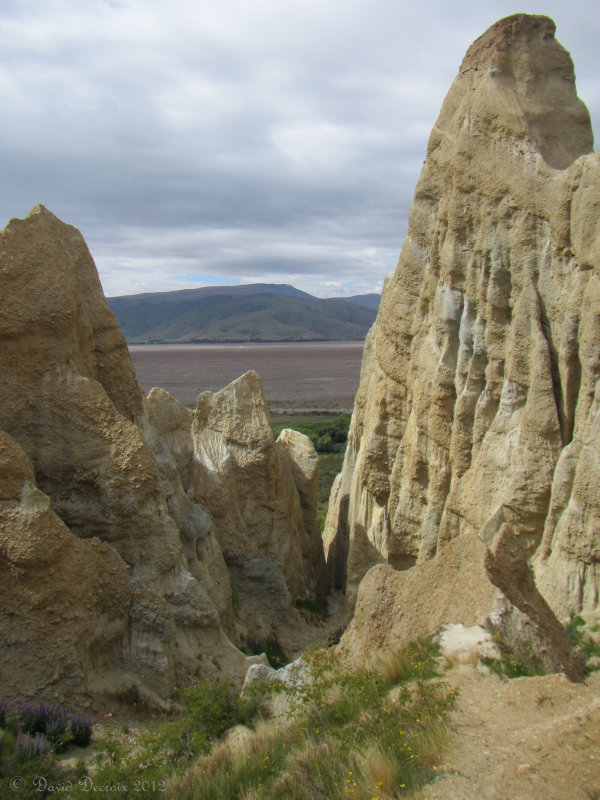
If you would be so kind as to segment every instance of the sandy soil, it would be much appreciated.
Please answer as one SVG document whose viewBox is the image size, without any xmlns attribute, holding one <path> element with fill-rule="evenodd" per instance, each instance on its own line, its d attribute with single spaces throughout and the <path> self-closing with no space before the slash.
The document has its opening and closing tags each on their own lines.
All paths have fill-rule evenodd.
<svg viewBox="0 0 600 800">
<path fill-rule="evenodd" d="M 283 410 L 351 410 L 358 386 L 364 342 L 320 342 L 314 343 L 254 344 L 238 345 L 158 345 L 130 346 L 130 351 L 139 382 L 147 393 L 154 386 L 161 386 L 182 403 L 194 406 L 199 392 L 219 390 L 251 368 L 261 376 L 267 401 L 272 411 Z"/>
<path fill-rule="evenodd" d="M 453 717 L 452 747 L 436 781 L 416 796 L 421 800 L 565 800 L 600 800 L 600 672 L 593 673 L 583 684 L 573 684 L 561 675 L 503 680 L 492 674 L 485 676 L 477 668 L 463 666 L 448 672 L 445 679 L 461 691 Z"/>
</svg>

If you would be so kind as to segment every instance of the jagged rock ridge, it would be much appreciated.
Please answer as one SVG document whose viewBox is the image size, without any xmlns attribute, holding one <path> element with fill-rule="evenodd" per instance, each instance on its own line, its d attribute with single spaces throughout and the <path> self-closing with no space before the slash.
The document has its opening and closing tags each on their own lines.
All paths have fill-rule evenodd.
<svg viewBox="0 0 600 800">
<path fill-rule="evenodd" d="M 79 232 L 38 205 L 25 220 L 12 220 L 0 236 L 0 568 L 3 590 L 0 606 L 0 626 L 6 646 L 0 652 L 0 695 L 13 698 L 29 697 L 84 702 L 101 693 L 126 691 L 132 684 L 159 706 L 178 681 L 219 672 L 242 678 L 249 660 L 231 643 L 237 641 L 228 571 L 207 511 L 186 494 L 191 473 L 174 442 L 184 447 L 191 430 L 172 430 L 163 442 L 135 375 L 124 337 L 103 296 L 95 265 Z M 290 512 L 287 522 L 302 524 L 303 514 L 294 480 L 281 500 L 296 508 L 298 522 Z M 281 547 L 290 530 L 279 529 Z M 171 426 L 186 420 L 184 408 Z M 268 587 L 262 593 L 267 607 L 271 596 Z M 302 591 L 312 579 L 306 574 Z"/>
<path fill-rule="evenodd" d="M 309 438 L 293 430 L 283 430 L 276 442 L 259 375 L 249 372 L 218 392 L 204 392 L 199 395 L 195 411 L 188 410 L 161 388 L 152 390 L 148 398 L 153 420 L 163 440 L 178 464 L 188 496 L 210 512 L 213 523 L 213 531 L 223 553 L 241 615 L 256 633 L 283 622 L 297 600 L 327 593 L 328 581 L 317 514 L 318 488 L 318 456 Z"/>
<path fill-rule="evenodd" d="M 368 338 L 343 471 L 334 485 L 325 535 L 330 573 L 337 586 L 347 585 L 349 613 L 354 609 L 359 583 L 371 566 L 380 562 L 402 571 L 431 560 L 458 536 L 473 535 L 492 548 L 507 526 L 535 567 L 536 585 L 559 617 L 574 610 L 597 615 L 600 589 L 600 461 L 598 457 L 600 381 L 600 157 L 592 152 L 593 140 L 588 111 L 576 95 L 573 66 L 569 55 L 554 38 L 555 24 L 546 17 L 515 15 L 495 24 L 469 48 L 432 132 L 409 218 L 409 228 L 396 271 L 386 284 L 378 317 Z"/>
</svg>

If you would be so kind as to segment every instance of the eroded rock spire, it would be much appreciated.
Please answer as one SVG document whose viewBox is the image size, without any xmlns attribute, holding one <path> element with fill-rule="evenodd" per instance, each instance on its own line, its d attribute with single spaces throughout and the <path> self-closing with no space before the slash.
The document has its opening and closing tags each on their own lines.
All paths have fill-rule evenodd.
<svg viewBox="0 0 600 800">
<path fill-rule="evenodd" d="M 353 612 L 359 583 L 370 567 L 380 562 L 403 571 L 437 558 L 456 537 L 477 536 L 487 547 L 496 548 L 501 530 L 505 541 L 515 537 L 526 559 L 534 560 L 538 587 L 559 616 L 574 610 L 597 614 L 600 591 L 600 462 L 598 458 L 600 375 L 600 221 L 600 157 L 593 153 L 589 114 L 576 94 L 572 59 L 554 37 L 554 22 L 544 17 L 514 15 L 495 24 L 469 48 L 432 132 L 410 214 L 408 232 L 396 270 L 385 288 L 379 315 L 368 339 L 343 472 L 334 487 L 325 534 L 331 575 L 338 584 L 346 583 L 349 614 Z"/>
</svg>

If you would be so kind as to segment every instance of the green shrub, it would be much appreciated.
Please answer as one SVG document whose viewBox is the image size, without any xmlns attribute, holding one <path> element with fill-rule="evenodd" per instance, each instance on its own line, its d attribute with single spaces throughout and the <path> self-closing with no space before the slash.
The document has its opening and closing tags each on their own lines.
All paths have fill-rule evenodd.
<svg viewBox="0 0 600 800">
<path fill-rule="evenodd" d="M 51 796 L 49 786 L 61 784 L 64 779 L 54 764 L 49 742 L 43 734 L 20 733 L 15 735 L 9 731 L 3 731 L 1 736 L 0 759 L 0 797 L 5 798 L 17 797 L 26 800 Z"/>
<path fill-rule="evenodd" d="M 591 670 L 587 663 L 589 659 L 593 658 L 600 659 L 600 643 L 590 636 L 585 629 L 585 622 L 582 617 L 572 612 L 570 616 L 570 620 L 566 627 L 566 632 L 573 648 L 580 653 L 584 662 L 584 671 L 588 674 Z"/>
<path fill-rule="evenodd" d="M 400 682 L 414 679 L 425 680 L 433 677 L 437 674 L 440 654 L 439 639 L 435 636 L 426 636 L 412 642 L 402 649 L 388 653 L 380 659 L 381 667 L 386 678 L 392 686 Z"/>
<path fill-rule="evenodd" d="M 481 657 L 481 662 L 490 668 L 490 670 L 501 677 L 511 679 L 521 677 L 532 677 L 546 674 L 546 671 L 539 657 L 531 650 L 524 654 L 519 655 L 514 652 L 502 638 L 498 632 L 494 638 L 500 650 L 501 655 L 500 659 L 485 657 Z"/>
<path fill-rule="evenodd" d="M 341 800 L 350 796 L 365 798 L 400 797 L 433 777 L 447 741 L 446 713 L 455 701 L 456 693 L 440 682 L 421 680 L 392 689 L 384 673 L 363 670 L 348 672 L 343 670 L 334 651 L 320 651 L 307 656 L 311 669 L 311 680 L 299 678 L 295 685 L 267 687 L 287 694 L 290 707 L 288 725 L 263 724 L 242 752 L 221 747 L 169 783 L 168 790 L 182 800 L 280 800 Z M 413 658 L 418 659 L 419 647 L 412 647 Z"/>
<path fill-rule="evenodd" d="M 289 663 L 289 659 L 280 641 L 276 631 L 271 631 L 266 637 L 262 638 L 250 635 L 246 637 L 241 646 L 242 651 L 250 655 L 256 655 L 265 654 L 271 667 L 278 669 Z"/>
<path fill-rule="evenodd" d="M 93 721 L 91 716 L 82 714 L 73 714 L 70 724 L 70 729 L 73 741 L 76 746 L 85 747 L 89 745 L 91 741 L 92 731 L 92 725 Z"/>
<path fill-rule="evenodd" d="M 50 752 L 51 746 L 49 739 L 43 734 L 38 732 L 34 736 L 26 732 L 24 733 L 20 732 L 17 737 L 15 748 L 15 752 L 19 761 L 27 761 L 38 756 L 44 756 Z"/>
<path fill-rule="evenodd" d="M 320 596 L 312 599 L 299 600 L 295 603 L 297 608 L 307 611 L 323 620 L 328 616 L 328 601 L 326 596 Z"/>
<path fill-rule="evenodd" d="M 329 414 L 308 414 L 290 416 L 280 415 L 274 425 L 274 434 L 276 438 L 284 428 L 291 428 L 302 433 L 310 438 L 318 453 L 328 453 L 337 450 L 343 450 L 346 442 L 351 418 L 349 412 L 335 415 Z"/>
<path fill-rule="evenodd" d="M 43 734 L 57 753 L 65 749 L 72 740 L 72 735 L 69 729 L 69 712 L 65 708 L 53 706 L 43 701 L 36 705 L 26 702 L 20 705 L 18 719 L 19 725 L 23 732 L 33 735 L 38 734 Z"/>
</svg>

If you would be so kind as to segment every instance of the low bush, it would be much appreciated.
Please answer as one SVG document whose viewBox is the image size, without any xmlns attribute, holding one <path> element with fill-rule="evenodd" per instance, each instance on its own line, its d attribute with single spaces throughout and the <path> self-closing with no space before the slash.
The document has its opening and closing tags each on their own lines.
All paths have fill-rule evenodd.
<svg viewBox="0 0 600 800">
<path fill-rule="evenodd" d="M 600 668 L 600 643 L 587 632 L 585 622 L 583 618 L 575 613 L 571 613 L 569 622 L 566 627 L 566 631 L 573 648 L 581 654 L 584 665 L 584 672 L 588 673 L 596 669 Z M 595 660 L 596 666 L 590 666 L 591 659 Z"/>
<path fill-rule="evenodd" d="M 328 650 L 306 656 L 311 668 L 311 679 L 276 688 L 288 695 L 290 724 L 282 727 L 271 724 L 268 734 L 254 735 L 243 752 L 224 749 L 203 759 L 168 785 L 172 794 L 185 800 L 229 800 L 243 797 L 247 800 L 284 798 L 291 800 L 340 800 L 349 796 L 381 799 L 401 796 L 406 791 L 417 787 L 435 775 L 441 752 L 447 741 L 446 714 L 457 694 L 439 681 L 416 680 L 393 688 L 385 673 L 364 670 L 349 672 L 342 670 L 335 652 Z M 408 659 L 419 660 L 421 655 L 419 647 L 413 647 Z M 424 670 L 416 663 L 410 673 L 418 675 Z"/>
<path fill-rule="evenodd" d="M 69 718 L 69 713 L 67 709 L 41 702 L 38 706 L 30 703 L 24 703 L 19 706 L 18 721 L 19 728 L 23 731 L 30 734 L 43 734 L 50 743 L 55 752 L 61 752 L 71 744 L 87 747 L 91 740 L 93 719 L 89 716 L 76 713 Z"/>
<path fill-rule="evenodd" d="M 414 679 L 425 680 L 433 677 L 437 674 L 440 654 L 440 648 L 438 638 L 434 636 L 427 636 L 409 643 L 405 648 L 388 653 L 380 659 L 381 668 L 386 678 L 391 685 L 395 685 L 400 682 Z"/>
<path fill-rule="evenodd" d="M 80 747 L 85 747 L 89 745 L 91 741 L 93 720 L 91 716 L 82 714 L 74 714 L 71 719 L 70 728 L 73 744 Z"/>
<path fill-rule="evenodd" d="M 0 797 L 5 798 L 19 797 L 25 800 L 31 800 L 50 796 L 52 786 L 59 785 L 62 777 L 54 762 L 49 741 L 42 733 L 32 735 L 26 732 L 14 734 L 8 730 L 0 732 Z"/>
<path fill-rule="evenodd" d="M 484 657 L 480 659 L 483 664 L 489 667 L 490 670 L 501 677 L 511 679 L 521 677 L 530 677 L 544 675 L 546 671 L 539 657 L 530 648 L 529 652 L 518 654 L 514 652 L 501 636 L 498 631 L 493 637 L 495 642 L 499 648 L 501 656 L 500 659 L 496 658 Z"/>
<path fill-rule="evenodd" d="M 271 667 L 278 669 L 289 663 L 289 659 L 280 641 L 276 631 L 271 631 L 267 636 L 263 638 L 250 635 L 243 640 L 241 647 L 242 651 L 250 655 L 256 655 L 265 654 Z"/>
<path fill-rule="evenodd" d="M 224 732 L 235 725 L 248 724 L 258 715 L 259 709 L 256 699 L 251 696 L 242 696 L 227 679 L 221 678 L 202 682 L 196 686 L 179 689 L 176 693 L 176 699 L 184 708 L 183 716 L 178 722 L 183 727 L 205 733 L 209 740 L 214 740 L 221 736 Z"/>
<path fill-rule="evenodd" d="M 325 620 L 328 614 L 328 601 L 326 596 L 319 596 L 312 599 L 302 600 L 298 600 L 296 603 L 296 608 L 306 611 L 322 620 Z"/>
<path fill-rule="evenodd" d="M 310 438 L 318 453 L 329 453 L 339 450 L 343 451 L 347 438 L 351 417 L 351 413 L 331 414 L 308 414 L 276 417 L 274 427 L 274 434 L 276 438 L 284 428 L 291 428 L 304 434 Z"/>
<path fill-rule="evenodd" d="M 29 733 L 24 733 L 20 732 L 17 737 L 15 747 L 15 753 L 18 760 L 29 760 L 37 756 L 42 756 L 48 754 L 51 749 L 51 744 L 47 737 L 43 734 L 38 732 L 33 736 Z"/>
</svg>

